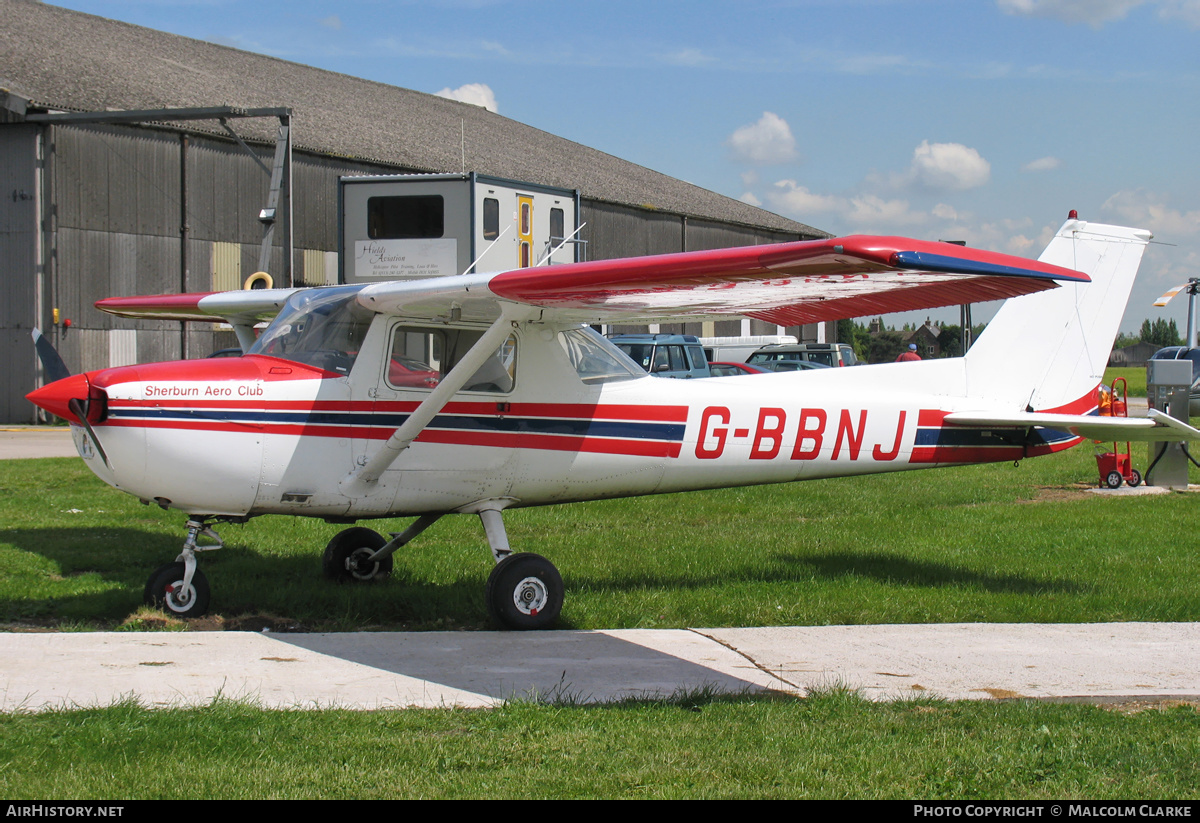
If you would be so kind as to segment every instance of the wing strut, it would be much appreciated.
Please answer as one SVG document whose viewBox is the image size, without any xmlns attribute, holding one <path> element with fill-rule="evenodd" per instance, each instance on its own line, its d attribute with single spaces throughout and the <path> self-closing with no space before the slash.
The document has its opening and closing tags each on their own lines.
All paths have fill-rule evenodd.
<svg viewBox="0 0 1200 823">
<path fill-rule="evenodd" d="M 379 450 L 359 469 L 351 473 L 342 483 L 343 491 L 351 496 L 359 496 L 365 493 L 396 460 L 504 341 L 515 322 L 503 313 L 487 330 L 413 412 L 404 423 L 399 426 Z"/>
</svg>

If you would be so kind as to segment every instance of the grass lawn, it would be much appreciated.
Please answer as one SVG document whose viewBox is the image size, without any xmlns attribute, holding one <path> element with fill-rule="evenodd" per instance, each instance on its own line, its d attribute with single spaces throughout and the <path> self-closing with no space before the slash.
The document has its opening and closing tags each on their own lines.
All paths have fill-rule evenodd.
<svg viewBox="0 0 1200 823">
<path fill-rule="evenodd" d="M 1126 381 L 1126 385 L 1129 397 L 1147 397 L 1146 367 L 1108 367 L 1105 372 L 1103 381 L 1105 386 L 1111 386 L 1116 378 L 1123 377 Z"/>
<path fill-rule="evenodd" d="M 1123 713 L 1100 707 L 1028 703 L 914 701 L 871 705 L 849 693 L 835 691 L 805 699 L 706 696 L 607 706 L 545 706 L 515 703 L 489 710 L 265 711 L 228 701 L 192 710 L 148 711 L 130 703 L 107 708 L 0 717 L 0 746 L 6 754 L 0 790 L 9 799 L 242 798 L 827 798 L 1196 799 L 1200 792 L 1200 713 L 1188 705 Z"/>
<path fill-rule="evenodd" d="M 1086 491 L 1099 480 L 1091 448 L 1082 446 L 1060 455 L 1005 464 L 589 503 L 513 511 L 505 517 L 513 547 L 546 554 L 563 572 L 567 593 L 562 622 L 568 628 L 696 627 L 928 622 L 1073 622 L 1200 619 L 1200 561 L 1191 547 L 1196 498 L 1180 493 L 1141 497 L 1110 497 Z M 150 570 L 175 558 L 183 539 L 183 515 L 148 507 L 99 483 L 77 459 L 0 462 L 0 620 L 7 624 L 48 626 L 67 629 L 147 627 L 140 596 Z M 211 625 L 265 620 L 317 630 L 486 628 L 483 588 L 492 563 L 478 519 L 470 515 L 445 518 L 396 555 L 395 573 L 385 581 L 364 586 L 329 584 L 320 575 L 320 552 L 341 527 L 299 518 L 270 516 L 220 528 L 228 548 L 199 556 L 213 591 Z M 1135 446 L 1134 465 L 1145 466 L 1145 453 Z M 403 527 L 387 520 L 380 530 Z"/>
</svg>

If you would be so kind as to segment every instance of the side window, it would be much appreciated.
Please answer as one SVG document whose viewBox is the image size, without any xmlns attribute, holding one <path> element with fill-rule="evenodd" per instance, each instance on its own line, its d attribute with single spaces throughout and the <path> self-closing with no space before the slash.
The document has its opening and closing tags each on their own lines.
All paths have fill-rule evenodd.
<svg viewBox="0 0 1200 823">
<path fill-rule="evenodd" d="M 655 356 L 655 367 L 656 371 L 664 365 L 671 371 L 688 371 L 689 368 L 683 346 L 679 345 L 658 346 Z"/>
<path fill-rule="evenodd" d="M 434 329 L 398 326 L 393 329 L 386 381 L 390 387 L 400 389 L 431 389 L 439 384 L 442 379 L 481 336 L 482 332 L 468 329 Z M 495 393 L 508 393 L 515 386 L 516 338 L 510 335 L 464 385 L 462 390 Z"/>
<path fill-rule="evenodd" d="M 653 352 L 653 346 L 645 344 L 622 343 L 617 346 L 645 371 L 650 371 L 652 365 L 651 360 Z"/>
<path fill-rule="evenodd" d="M 492 198 L 485 198 L 483 202 L 483 236 L 485 240 L 491 241 L 497 239 L 499 235 L 499 203 L 498 199 Z"/>
<path fill-rule="evenodd" d="M 560 208 L 551 208 L 550 213 L 550 239 L 553 241 L 561 241 L 565 236 L 565 217 L 564 210 Z"/>
<path fill-rule="evenodd" d="M 393 332 L 392 343 L 386 378 L 389 385 L 396 388 L 433 388 L 439 383 L 442 376 L 441 366 L 445 358 L 446 346 L 444 331 L 398 327 Z"/>
<path fill-rule="evenodd" d="M 628 346 L 617 347 L 590 328 L 581 327 L 560 332 L 558 336 L 559 342 L 576 372 L 584 384 L 595 384 L 627 380 L 645 377 L 643 370 L 625 355 Z M 650 348 L 636 346 L 633 348 Z"/>
</svg>

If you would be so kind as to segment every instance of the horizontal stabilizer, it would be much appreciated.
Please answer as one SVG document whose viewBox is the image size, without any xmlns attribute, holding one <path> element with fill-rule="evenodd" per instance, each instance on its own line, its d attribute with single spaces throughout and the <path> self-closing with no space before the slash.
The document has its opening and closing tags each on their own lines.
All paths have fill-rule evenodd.
<svg viewBox="0 0 1200 823">
<path fill-rule="evenodd" d="M 107 298 L 96 302 L 96 307 L 102 311 L 118 316 L 140 319 L 179 320 L 206 322 L 252 323 L 273 318 L 279 311 L 286 300 L 297 289 L 261 289 L 220 292 L 173 294 Z"/>
<path fill-rule="evenodd" d="M 1022 429 L 1036 427 L 1068 432 L 1087 439 L 1098 440 L 1149 442 L 1189 440 L 1200 440 L 1200 430 L 1152 409 L 1149 418 L 1136 418 L 1044 413 L 1020 413 L 957 412 L 946 415 L 943 422 L 948 425 L 975 428 L 999 429 L 1008 428 Z"/>
</svg>

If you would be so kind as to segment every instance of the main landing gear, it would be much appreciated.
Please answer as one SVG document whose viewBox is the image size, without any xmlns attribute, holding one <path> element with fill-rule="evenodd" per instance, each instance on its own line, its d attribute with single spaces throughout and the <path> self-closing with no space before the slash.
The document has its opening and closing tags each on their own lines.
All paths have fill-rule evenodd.
<svg viewBox="0 0 1200 823">
<path fill-rule="evenodd" d="M 558 570 L 545 557 L 532 553 L 513 553 L 509 545 L 499 508 L 478 511 L 496 564 L 489 577 L 485 589 L 488 614 L 497 625 L 508 630 L 535 630 L 551 628 L 558 620 L 564 600 L 564 585 Z M 197 567 L 195 552 L 223 548 L 222 540 L 207 522 L 210 518 L 193 517 L 187 521 L 188 535 L 182 551 L 175 561 L 159 568 L 150 575 L 144 591 L 145 604 L 179 617 L 190 618 L 206 614 L 211 593 L 205 576 Z M 366 582 L 386 577 L 393 569 L 393 554 L 438 520 L 441 514 L 422 515 L 402 533 L 393 533 L 390 541 L 371 529 L 357 526 L 339 532 L 325 548 L 322 563 L 323 576 L 336 582 Z M 203 536 L 211 543 L 200 545 L 198 541 Z"/>
<path fill-rule="evenodd" d="M 479 512 L 496 564 L 487 581 L 486 600 L 489 615 L 500 627 L 512 630 L 533 630 L 551 628 L 559 618 L 564 598 L 564 585 L 560 574 L 550 561 L 534 553 L 513 553 L 509 546 L 500 510 L 488 509 Z M 441 515 L 426 515 L 419 518 L 404 533 L 393 533 L 390 542 L 378 533 L 364 527 L 353 527 L 340 532 L 326 547 L 323 559 L 323 572 L 328 579 L 340 582 L 365 582 L 386 576 L 392 571 L 394 553 L 439 519 Z"/>
</svg>

